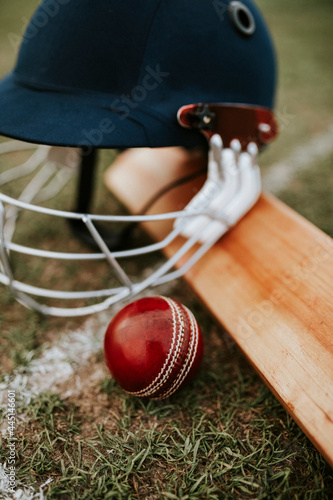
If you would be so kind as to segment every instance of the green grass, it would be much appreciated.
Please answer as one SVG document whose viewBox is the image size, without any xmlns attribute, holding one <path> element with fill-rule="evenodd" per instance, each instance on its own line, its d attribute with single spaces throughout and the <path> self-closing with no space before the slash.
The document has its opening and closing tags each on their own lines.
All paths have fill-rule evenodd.
<svg viewBox="0 0 333 500">
<path fill-rule="evenodd" d="M 316 164 L 315 169 L 306 170 L 296 175 L 287 188 L 283 189 L 279 194 L 279 198 L 316 225 L 329 235 L 333 237 L 333 177 L 332 173 L 333 155 L 331 155 Z"/>
<path fill-rule="evenodd" d="M 329 499 L 333 480 L 333 473 L 312 447 L 294 422 L 286 416 L 280 405 L 238 354 L 233 354 L 233 360 L 239 362 L 238 371 L 218 373 L 209 370 L 208 364 L 188 390 L 165 402 L 143 401 L 124 394 L 108 379 L 103 382 L 99 390 L 107 395 L 97 421 L 74 402 L 61 400 L 57 394 L 44 394 L 25 409 L 29 422 L 20 426 L 18 477 L 22 484 L 44 484 L 47 479 L 54 479 L 44 491 L 46 498 L 78 499 L 83 498 L 115 498 L 119 499 L 158 498 L 167 499 L 272 498 Z"/>
<path fill-rule="evenodd" d="M 270 27 L 276 48 L 278 61 L 278 89 L 276 103 L 276 110 L 280 128 L 279 138 L 270 147 L 264 155 L 264 166 L 285 159 L 297 144 L 305 144 L 311 137 L 324 131 L 333 122 L 333 94 L 331 90 L 331 84 L 333 77 L 333 46 L 331 42 L 331 37 L 333 21 L 333 3 L 329 0 L 320 0 L 314 4 L 309 0 L 289 2 L 288 0 L 258 0 L 258 4 L 262 11 Z"/>
<path fill-rule="evenodd" d="M 109 377 L 89 384 L 77 395 L 63 400 L 55 391 L 37 396 L 25 407 L 18 399 L 17 458 L 17 475 L 21 487 L 32 485 L 36 490 L 49 479 L 53 481 L 43 489 L 47 499 L 210 499 L 307 499 L 330 500 L 333 492 L 333 473 L 321 456 L 248 364 L 231 339 L 214 321 L 183 282 L 179 281 L 170 290 L 174 298 L 186 304 L 195 314 L 204 332 L 205 350 L 203 365 L 194 382 L 185 390 L 164 402 L 142 401 L 125 394 Z M 333 6 L 331 0 L 308 1 L 258 0 L 271 28 L 279 56 L 279 89 L 277 99 L 277 113 L 280 124 L 280 137 L 262 156 L 261 160 L 264 173 L 273 164 L 286 158 L 296 145 L 304 144 L 315 135 L 322 133 L 333 120 L 333 95 L 331 91 L 333 48 L 332 42 Z M 56 341 L 65 331 L 79 328 L 83 320 L 45 318 L 25 309 L 12 298 L 8 290 L 0 286 L 0 362 L 3 382 L 16 368 L 29 375 L 29 360 L 38 358 L 46 343 Z M 329 234 L 333 235 L 332 218 L 332 157 L 327 157 L 297 176 L 278 196 Z M 9 33 L 20 35 L 26 21 L 37 4 L 38 0 L 16 0 L 0 3 L 0 73 L 4 74 L 12 68 L 16 52 L 10 41 Z M 105 279 L 101 271 L 74 277 L 74 268 L 65 270 L 65 279 L 80 290 L 82 276 L 97 281 Z M 48 240 L 56 243 L 55 228 L 35 221 L 33 228 L 36 239 L 48 236 Z M 21 266 L 20 272 L 25 274 L 28 281 L 41 275 L 38 266 Z M 6 443 L 3 437 L 0 448 L 0 463 L 8 457 Z M 112 153 L 104 152 L 100 163 L 105 166 L 110 162 Z M 101 185 L 102 193 L 99 211 L 108 195 Z M 101 352 L 91 367 L 102 365 Z M 133 275 L 139 268 L 132 265 Z M 70 195 L 66 195 L 65 201 L 70 202 Z"/>
</svg>

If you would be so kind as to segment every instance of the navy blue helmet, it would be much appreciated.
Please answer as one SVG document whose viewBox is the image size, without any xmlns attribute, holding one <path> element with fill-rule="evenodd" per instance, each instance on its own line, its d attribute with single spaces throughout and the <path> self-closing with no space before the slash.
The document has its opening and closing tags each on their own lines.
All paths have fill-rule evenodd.
<svg viewBox="0 0 333 500">
<path fill-rule="evenodd" d="M 272 41 L 264 20 L 256 5 L 250 0 L 237 1 L 225 0 L 106 0 L 97 3 L 92 0 L 44 0 L 33 15 L 24 35 L 15 69 L 0 82 L 0 134 L 40 144 L 74 146 L 93 146 L 102 148 L 129 147 L 194 146 L 203 140 L 198 130 L 181 127 L 177 119 L 178 110 L 185 105 L 200 103 L 218 103 L 273 108 L 276 80 L 276 61 Z"/>
</svg>

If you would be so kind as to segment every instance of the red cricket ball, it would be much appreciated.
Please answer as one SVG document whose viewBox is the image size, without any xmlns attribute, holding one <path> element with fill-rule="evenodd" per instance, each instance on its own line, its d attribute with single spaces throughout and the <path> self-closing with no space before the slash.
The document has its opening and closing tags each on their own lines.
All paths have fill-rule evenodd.
<svg viewBox="0 0 333 500">
<path fill-rule="evenodd" d="M 104 341 L 104 352 L 107 365 L 113 377 L 126 392 L 137 396 L 155 399 L 164 399 L 192 380 L 200 365 L 203 352 L 203 342 L 201 332 L 195 317 L 185 306 L 172 299 L 160 296 L 138 299 L 126 306 L 114 316 L 107 329 Z"/>
</svg>

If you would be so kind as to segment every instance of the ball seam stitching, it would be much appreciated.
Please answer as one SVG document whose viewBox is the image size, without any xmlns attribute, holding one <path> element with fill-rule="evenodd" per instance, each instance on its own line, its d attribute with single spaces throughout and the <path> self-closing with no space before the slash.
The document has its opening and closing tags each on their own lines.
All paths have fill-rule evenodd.
<svg viewBox="0 0 333 500">
<path fill-rule="evenodd" d="M 177 334 L 177 328 L 176 313 L 178 313 L 178 318 L 180 323 L 180 327 L 182 331 L 182 337 L 184 334 L 184 325 L 180 318 L 179 312 L 174 301 L 165 297 L 159 297 L 167 302 L 171 310 L 172 316 L 173 328 L 172 335 L 172 339 L 169 351 L 165 361 L 160 371 L 153 381 L 149 385 L 138 391 L 126 391 L 130 394 L 137 395 L 143 397 L 151 395 L 163 385 L 169 377 L 172 370 L 175 364 L 180 348 L 180 340 Z"/>
<path fill-rule="evenodd" d="M 163 399 L 173 394 L 179 387 L 183 382 L 187 376 L 194 362 L 197 352 L 199 336 L 198 327 L 197 323 L 194 316 L 189 309 L 184 306 L 183 307 L 190 322 L 190 336 L 191 334 L 190 346 L 184 363 L 182 368 L 174 382 L 170 388 L 164 393 L 160 395 L 158 399 Z"/>
</svg>

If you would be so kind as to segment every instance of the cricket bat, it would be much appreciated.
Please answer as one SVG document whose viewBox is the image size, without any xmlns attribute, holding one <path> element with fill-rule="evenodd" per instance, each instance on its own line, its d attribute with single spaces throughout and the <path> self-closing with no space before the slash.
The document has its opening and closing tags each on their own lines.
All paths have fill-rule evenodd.
<svg viewBox="0 0 333 500">
<path fill-rule="evenodd" d="M 186 273 L 184 277 L 216 319 L 229 333 L 271 390 L 331 466 L 333 465 L 333 240 L 316 227 L 272 195 L 262 194 L 256 205 L 191 268 Z M 144 149 L 128 149 L 120 154 L 105 174 L 105 184 L 132 213 L 138 213 L 153 192 L 158 193 L 163 186 L 176 178 L 201 170 L 206 161 L 200 153 L 189 153 L 180 148 Z M 151 209 L 157 213 L 182 209 L 187 202 L 200 188 L 205 178 L 201 175 L 186 185 L 172 190 L 159 199 Z M 155 225 L 145 222 L 145 229 L 158 241 L 169 231 L 168 222 Z M 177 241 L 165 248 L 165 253 L 169 258 L 178 249 Z"/>
</svg>

